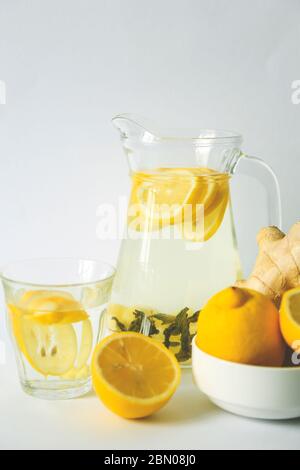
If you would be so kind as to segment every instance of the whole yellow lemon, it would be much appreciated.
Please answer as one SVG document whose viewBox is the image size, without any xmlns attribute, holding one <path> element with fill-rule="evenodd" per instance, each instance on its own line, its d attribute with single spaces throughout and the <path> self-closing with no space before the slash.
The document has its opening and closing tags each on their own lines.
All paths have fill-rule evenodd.
<svg viewBox="0 0 300 470">
<path fill-rule="evenodd" d="M 285 353 L 285 345 L 280 330 L 279 313 L 272 301 L 262 294 L 248 289 L 243 289 L 236 287 L 231 287 L 220 292 L 211 298 L 199 315 L 196 343 L 201 350 L 211 355 L 228 361 L 245 364 L 262 366 L 279 367 L 283 365 Z"/>
</svg>

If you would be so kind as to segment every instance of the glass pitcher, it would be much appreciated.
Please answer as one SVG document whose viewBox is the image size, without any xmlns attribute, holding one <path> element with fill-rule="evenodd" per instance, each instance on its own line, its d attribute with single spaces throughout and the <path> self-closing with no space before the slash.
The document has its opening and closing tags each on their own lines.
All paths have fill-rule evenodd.
<svg viewBox="0 0 300 470">
<path fill-rule="evenodd" d="M 281 211 L 279 187 L 275 174 L 262 160 L 247 156 L 240 149 L 243 137 L 230 131 L 202 130 L 189 135 L 158 130 L 144 119 L 129 114 L 116 116 L 113 121 L 121 135 L 121 140 L 131 169 L 132 187 L 127 220 L 127 230 L 121 248 L 108 313 L 110 331 L 140 331 L 160 341 L 172 350 L 182 365 L 189 365 L 191 358 L 191 341 L 196 332 L 198 316 L 202 307 L 211 296 L 220 290 L 234 283 L 242 277 L 230 196 L 230 179 L 237 172 L 256 177 L 266 186 L 268 197 L 268 225 L 281 225 Z"/>
</svg>

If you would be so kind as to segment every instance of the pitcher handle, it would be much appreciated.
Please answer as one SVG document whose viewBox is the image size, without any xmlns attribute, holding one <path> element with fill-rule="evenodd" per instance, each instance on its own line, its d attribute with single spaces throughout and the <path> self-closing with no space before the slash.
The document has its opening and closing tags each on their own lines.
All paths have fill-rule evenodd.
<svg viewBox="0 0 300 470">
<path fill-rule="evenodd" d="M 277 177 L 271 167 L 265 163 L 262 159 L 242 154 L 238 161 L 235 169 L 237 174 L 253 177 L 259 181 L 266 189 L 267 193 L 268 219 L 268 225 L 273 226 L 282 227 L 282 217 L 281 198 L 280 189 Z"/>
</svg>

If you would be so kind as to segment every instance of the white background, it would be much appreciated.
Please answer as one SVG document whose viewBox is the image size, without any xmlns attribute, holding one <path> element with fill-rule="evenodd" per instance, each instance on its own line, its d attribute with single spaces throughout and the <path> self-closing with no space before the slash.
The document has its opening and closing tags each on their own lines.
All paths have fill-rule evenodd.
<svg viewBox="0 0 300 470">
<path fill-rule="evenodd" d="M 288 229 L 299 217 L 300 139 L 300 106 L 292 103 L 292 83 L 300 78 L 300 4 L 297 0 L 28 0 L 0 0 L 0 80 L 5 81 L 7 90 L 6 105 L 0 105 L 0 210 L 1 224 L 0 265 L 14 259 L 44 256 L 68 256 L 100 258 L 115 263 L 119 241 L 98 241 L 96 234 L 98 205 L 102 202 L 116 203 L 119 195 L 126 194 L 129 186 L 127 165 L 117 135 L 110 122 L 112 116 L 121 112 L 136 112 L 173 127 L 210 127 L 236 129 L 244 135 L 243 149 L 251 154 L 262 157 L 273 167 L 278 176 L 282 191 L 284 229 Z M 246 272 L 254 261 L 255 251 L 254 235 L 264 222 L 263 193 L 254 182 L 245 180 L 233 184 L 236 219 Z M 0 323 L 0 339 L 7 341 L 3 317 Z"/>
</svg>

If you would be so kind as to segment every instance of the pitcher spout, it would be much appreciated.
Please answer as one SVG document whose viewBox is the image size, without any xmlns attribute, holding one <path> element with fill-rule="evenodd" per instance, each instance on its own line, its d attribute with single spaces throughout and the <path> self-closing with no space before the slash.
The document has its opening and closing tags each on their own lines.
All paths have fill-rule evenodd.
<svg viewBox="0 0 300 470">
<path fill-rule="evenodd" d="M 143 142 L 152 142 L 159 139 L 158 131 L 155 129 L 155 125 L 151 121 L 146 118 L 134 114 L 128 113 L 123 114 L 116 115 L 112 120 L 113 124 L 120 133 L 122 139 L 140 140 Z"/>
</svg>

